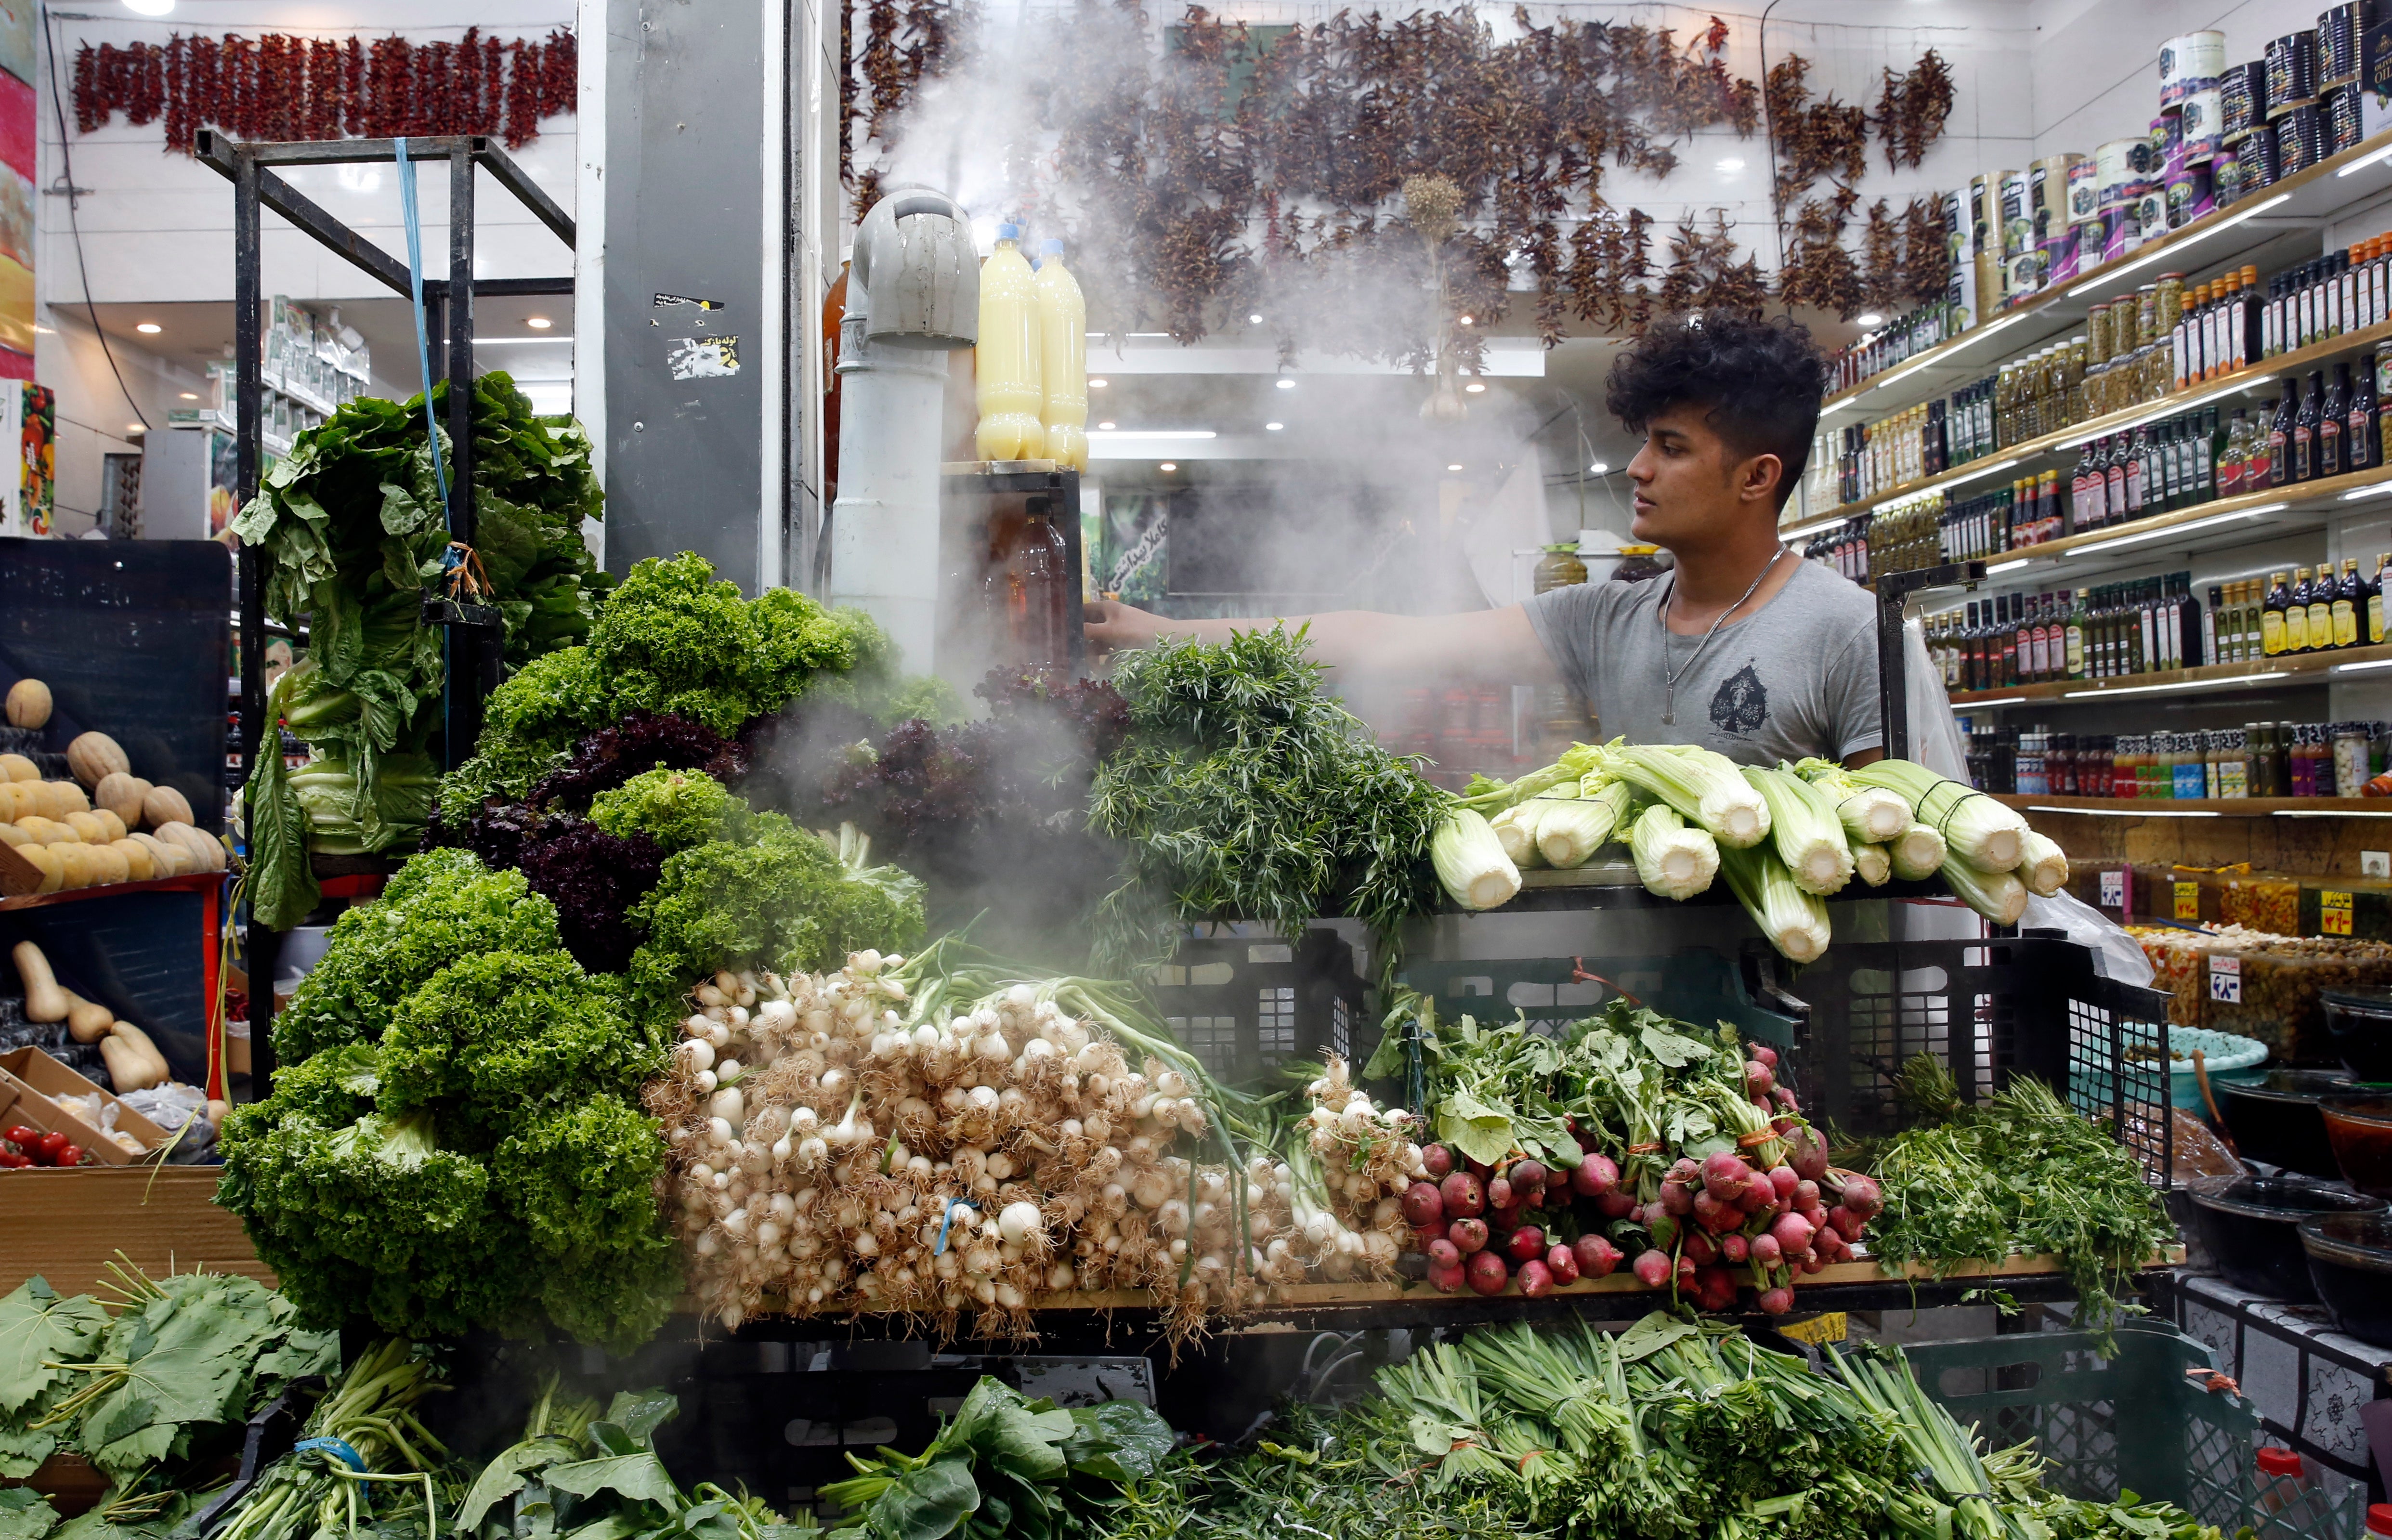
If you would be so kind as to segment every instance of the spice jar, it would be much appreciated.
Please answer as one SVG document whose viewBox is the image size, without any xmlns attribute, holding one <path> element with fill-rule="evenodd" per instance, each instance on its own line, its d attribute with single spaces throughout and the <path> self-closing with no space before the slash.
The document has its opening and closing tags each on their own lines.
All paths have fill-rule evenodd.
<svg viewBox="0 0 2392 1540">
<path fill-rule="evenodd" d="M 2146 347 L 2161 335 L 2157 284 L 2139 285 L 2136 296 L 2137 312 L 2135 343 L 2138 348 Z"/>
<path fill-rule="evenodd" d="M 1577 554 L 1577 545 L 1572 543 L 1547 546 L 1532 574 L 1533 593 L 1541 594 L 1559 588 L 1585 584 L 1589 577 L 1588 569 Z"/>
<path fill-rule="evenodd" d="M 2345 721 L 2332 726 L 2333 795 L 2341 797 L 2360 796 L 2369 777 L 2369 734 L 2367 722 Z"/>
</svg>

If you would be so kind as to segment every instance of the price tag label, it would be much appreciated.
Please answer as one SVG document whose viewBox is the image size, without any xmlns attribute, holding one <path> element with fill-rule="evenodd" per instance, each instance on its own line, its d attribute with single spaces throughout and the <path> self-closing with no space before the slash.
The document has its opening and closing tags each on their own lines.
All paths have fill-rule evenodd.
<svg viewBox="0 0 2392 1540">
<path fill-rule="evenodd" d="M 2175 881 L 2173 885 L 2173 917 L 2178 921 L 2198 921 L 2200 917 L 2200 884 L 2196 881 Z"/>
<path fill-rule="evenodd" d="M 2208 959 L 2209 998 L 2216 1002 L 2237 1003 L 2242 1003 L 2242 984 L 2239 956 L 2213 955 Z"/>
<path fill-rule="evenodd" d="M 2100 906 L 2122 910 L 2126 906 L 2126 872 L 2122 870 L 2103 870 L 2099 874 L 2100 883 Z"/>
<path fill-rule="evenodd" d="M 1787 1338 L 1814 1345 L 1846 1340 L 1848 1337 L 1848 1317 L 1844 1312 L 1829 1312 L 1808 1320 L 1783 1326 L 1778 1328 Z"/>
<path fill-rule="evenodd" d="M 2348 937 L 2352 934 L 2353 894 L 2346 891 L 2320 890 L 2320 929 L 2321 935 Z"/>
</svg>

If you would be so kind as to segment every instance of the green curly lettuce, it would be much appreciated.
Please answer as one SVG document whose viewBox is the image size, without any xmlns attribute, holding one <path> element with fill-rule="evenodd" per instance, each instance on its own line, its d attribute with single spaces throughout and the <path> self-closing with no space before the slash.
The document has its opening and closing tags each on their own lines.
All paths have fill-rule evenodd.
<svg viewBox="0 0 2392 1540">
<path fill-rule="evenodd" d="M 590 818 L 604 834 L 623 837 L 645 832 L 668 853 L 722 837 L 728 823 L 744 815 L 746 806 L 703 771 L 660 768 L 638 774 L 620 788 L 599 794 L 592 802 Z"/>
<path fill-rule="evenodd" d="M 347 910 L 333 926 L 326 954 L 307 975 L 274 1024 L 274 1051 L 285 1066 L 344 1043 L 380 1042 L 398 1003 L 453 961 L 488 951 L 545 952 L 560 947 L 554 905 L 530 888 L 522 873 L 491 871 L 464 849 L 445 849 L 416 856 L 394 877 L 379 901 Z"/>
</svg>

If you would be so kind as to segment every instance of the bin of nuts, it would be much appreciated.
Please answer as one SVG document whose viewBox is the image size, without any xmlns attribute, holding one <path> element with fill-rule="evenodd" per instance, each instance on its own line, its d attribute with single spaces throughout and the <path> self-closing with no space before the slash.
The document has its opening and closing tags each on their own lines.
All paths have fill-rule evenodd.
<svg viewBox="0 0 2392 1540">
<path fill-rule="evenodd" d="M 2274 1058 L 2295 1063 L 2334 1063 L 2339 1057 L 2326 1032 L 2320 997 L 2327 990 L 2392 987 L 2392 944 L 2339 938 L 2298 938 L 2230 926 L 2204 932 L 2140 927 L 2135 933 L 2171 998 L 2170 1023 L 2237 1034 L 2266 1043 Z"/>
</svg>

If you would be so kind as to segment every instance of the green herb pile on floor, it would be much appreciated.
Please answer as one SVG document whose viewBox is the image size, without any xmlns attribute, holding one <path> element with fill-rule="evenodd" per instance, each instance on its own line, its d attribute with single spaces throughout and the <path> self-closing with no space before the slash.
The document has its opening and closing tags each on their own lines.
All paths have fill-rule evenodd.
<svg viewBox="0 0 2392 1540">
<path fill-rule="evenodd" d="M 292 1301 L 247 1277 L 195 1273 L 152 1280 L 129 1266 L 113 1263 L 115 1301 L 59 1294 L 37 1275 L 0 1301 L 0 1480 L 28 1478 L 56 1452 L 82 1456 L 109 1482 L 93 1511 L 62 1528 L 79 1540 L 111 1540 L 109 1530 L 162 1535 L 197 1505 L 196 1493 L 214 1482 L 214 1468 L 227 1456 L 240 1453 L 245 1421 L 297 1379 L 336 1370 L 341 1352 L 335 1334 L 305 1329 Z M 0 1537 L 37 1540 L 59 1521 L 54 1508 L 0 1488 Z"/>
<path fill-rule="evenodd" d="M 2119 1315 L 2141 1310 L 2120 1300 L 2151 1257 L 2177 1238 L 2159 1198 L 2110 1130 L 2067 1106 L 2043 1082 L 2022 1075 L 1981 1108 L 1963 1106 L 1949 1073 L 1934 1057 L 1921 1055 L 1904 1067 L 1898 1094 L 1925 1121 L 1878 1148 L 1871 1167 L 1882 1186 L 1886 1207 L 1872 1229 L 1871 1250 L 1892 1273 L 1915 1261 L 1943 1271 L 1969 1262 L 1998 1262 L 2014 1249 L 2054 1254 L 2080 1295 L 2084 1326 L 2106 1336 Z"/>
<path fill-rule="evenodd" d="M 344 404 L 264 474 L 259 492 L 232 525 L 243 543 L 263 547 L 269 566 L 264 606 L 275 621 L 309 628 L 306 655 L 276 687 L 273 710 L 312 752 L 309 765 L 287 773 L 279 756 L 261 755 L 248 792 L 255 856 L 250 898 L 264 923 L 287 929 L 318 901 L 306 852 L 371 853 L 411 846 L 429 817 L 438 778 L 425 751 L 439 724 L 444 667 L 443 633 L 421 618 L 424 592 L 439 590 L 450 536 L 420 395 L 405 404 L 368 397 Z M 474 474 L 476 573 L 506 625 L 507 663 L 517 666 L 584 635 L 591 624 L 592 593 L 604 588 L 581 535 L 583 520 L 601 516 L 602 500 L 581 431 L 567 420 L 540 420 L 506 374 L 491 373 L 474 382 Z M 434 391 L 434 412 L 445 408 L 446 382 Z"/>
<path fill-rule="evenodd" d="M 848 1511 L 829 1540 L 1059 1540 L 1098 1534 L 1124 1501 L 1123 1488 L 1150 1478 L 1170 1456 L 1176 1435 L 1160 1417 L 1138 1403 L 1119 1401 L 1063 1411 L 1046 1400 L 1032 1402 L 996 1379 L 982 1377 L 930 1445 L 916 1456 L 884 1448 L 872 1459 L 850 1456 L 860 1475 L 823 1488 L 822 1496 Z"/>
<path fill-rule="evenodd" d="M 1126 847 L 1122 883 L 1100 906 L 1097 957 L 1109 972 L 1169 953 L 1185 921 L 1222 917 L 1268 921 L 1292 935 L 1320 914 L 1356 915 L 1383 935 L 1436 904 L 1438 876 L 1429 858 L 1451 798 L 1373 743 L 1363 725 L 1322 691 L 1322 666 L 1306 657 L 1304 632 L 1274 628 L 1241 634 L 1221 646 L 1169 640 L 1116 659 L 1114 684 L 1130 706 L 1128 739 L 1098 770 L 1090 797 L 1090 826 Z"/>
<path fill-rule="evenodd" d="M 2047 1490 L 2042 1461 L 2027 1445 L 1990 1452 L 1921 1391 L 1899 1349 L 1863 1348 L 1820 1373 L 1725 1328 L 1654 1314 L 1615 1336 L 1583 1324 L 1485 1328 L 1380 1370 L 1375 1392 L 1342 1413 L 1294 1407 L 1251 1452 L 1220 1457 L 1178 1456 L 1129 1490 L 1101 1540 L 1208 1540 L 1292 1534 L 1391 1540 L 2218 1540 L 2218 1532 L 2164 1504 L 2077 1502 Z"/>
</svg>

